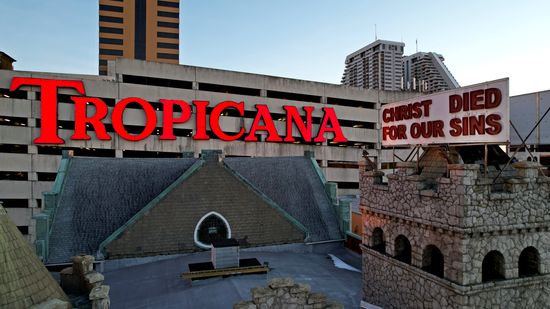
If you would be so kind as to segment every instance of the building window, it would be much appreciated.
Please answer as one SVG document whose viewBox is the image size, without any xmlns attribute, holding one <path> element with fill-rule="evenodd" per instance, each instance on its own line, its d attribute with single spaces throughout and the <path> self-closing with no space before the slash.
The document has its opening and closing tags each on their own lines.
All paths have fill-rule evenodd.
<svg viewBox="0 0 550 309">
<path fill-rule="evenodd" d="M 441 252 L 436 246 L 432 245 L 428 245 L 423 251 L 422 262 L 422 268 L 423 270 L 442 278 L 444 277 L 444 258 Z"/>
<path fill-rule="evenodd" d="M 179 18 L 179 13 L 177 12 L 170 12 L 158 11 L 157 14 L 159 16 L 164 17 Z"/>
<path fill-rule="evenodd" d="M 176 33 L 160 32 L 157 32 L 157 36 L 160 38 L 171 38 L 178 39 L 180 34 Z"/>
<path fill-rule="evenodd" d="M 158 6 L 170 7 L 179 8 L 179 2 L 162 1 L 159 0 L 157 3 Z"/>
<path fill-rule="evenodd" d="M 100 11 L 104 11 L 119 12 L 123 12 L 123 7 L 108 5 L 100 5 L 99 7 Z"/>
<path fill-rule="evenodd" d="M 395 254 L 394 257 L 398 260 L 405 263 L 410 264 L 411 264 L 411 245 L 408 239 L 404 235 L 400 235 L 396 237 L 394 250 Z"/>
<path fill-rule="evenodd" d="M 175 28 L 179 28 L 179 24 L 178 23 L 164 22 L 159 21 L 158 23 L 157 21 L 157 26 L 160 27 Z"/>
<path fill-rule="evenodd" d="M 122 39 L 106 38 L 100 38 L 99 41 L 99 43 L 108 44 L 112 44 L 121 45 L 123 44 L 123 40 Z"/>
<path fill-rule="evenodd" d="M 532 276 L 539 274 L 540 257 L 539 253 L 537 249 L 533 247 L 526 247 L 521 253 L 519 259 L 518 265 L 519 273 L 519 277 L 523 277 Z"/>
<path fill-rule="evenodd" d="M 493 250 L 488 253 L 484 258 L 482 264 L 482 282 L 486 282 L 500 280 L 505 280 L 505 267 L 504 269 L 505 264 L 503 255 L 499 251 Z"/>
<path fill-rule="evenodd" d="M 178 60 L 180 55 L 176 54 L 160 53 L 157 53 L 157 57 L 161 59 L 173 59 Z"/>
<path fill-rule="evenodd" d="M 118 17 L 106 16 L 101 16 L 100 14 L 99 19 L 99 21 L 102 22 L 122 23 L 123 23 L 123 18 Z"/>
<path fill-rule="evenodd" d="M 28 179 L 28 172 L 14 171 L 0 171 L 0 180 L 6 180 L 23 181 L 27 181 Z"/>
<path fill-rule="evenodd" d="M 385 243 L 384 239 L 383 230 L 378 227 L 373 230 L 372 239 L 372 249 L 383 254 L 385 254 Z"/>
<path fill-rule="evenodd" d="M 171 43 L 158 42 L 157 45 L 158 48 L 163 48 L 174 49 L 178 49 L 180 45 Z"/>
<path fill-rule="evenodd" d="M 27 230 L 29 230 L 28 226 L 17 226 L 18 230 L 22 233 L 20 234 L 27 235 L 28 235 L 29 231 Z"/>
<path fill-rule="evenodd" d="M 122 34 L 123 34 L 123 29 L 119 28 L 105 27 L 100 27 L 99 32 L 102 33 Z"/>
<path fill-rule="evenodd" d="M 123 55 L 123 51 L 122 50 L 104 49 L 100 49 L 99 51 L 100 55 L 108 55 L 121 56 Z"/>
<path fill-rule="evenodd" d="M 194 234 L 194 238 L 195 244 L 201 248 L 206 249 L 210 249 L 213 241 L 217 241 L 226 239 L 231 238 L 231 229 L 229 224 L 227 220 L 220 214 L 216 212 L 210 212 L 202 217 L 197 224 L 195 228 Z"/>
</svg>

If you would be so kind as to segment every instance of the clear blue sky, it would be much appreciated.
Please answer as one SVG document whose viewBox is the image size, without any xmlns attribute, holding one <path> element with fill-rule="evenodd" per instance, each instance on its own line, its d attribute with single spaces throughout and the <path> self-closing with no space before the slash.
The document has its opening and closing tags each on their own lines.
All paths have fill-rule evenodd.
<svg viewBox="0 0 550 309">
<path fill-rule="evenodd" d="M 405 54 L 414 53 L 417 38 L 419 51 L 433 51 L 443 54 L 447 66 L 461 85 L 465 85 L 510 76 L 511 95 L 550 89 L 550 1 L 485 0 L 481 1 L 412 1 L 260 0 L 181 0 L 181 38 L 180 63 L 201 66 L 328 82 L 339 83 L 343 71 L 345 56 L 374 40 L 374 24 L 378 25 L 378 38 L 405 42 Z M 16 59 L 15 68 L 21 70 L 97 74 L 98 52 L 98 6 L 96 0 L 20 0 L 16 1 L 0 0 L 2 11 L 0 49 Z"/>
</svg>

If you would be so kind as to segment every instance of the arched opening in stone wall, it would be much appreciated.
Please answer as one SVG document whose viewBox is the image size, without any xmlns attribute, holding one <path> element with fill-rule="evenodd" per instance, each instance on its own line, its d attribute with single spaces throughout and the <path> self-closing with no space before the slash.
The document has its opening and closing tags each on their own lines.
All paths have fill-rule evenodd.
<svg viewBox="0 0 550 309">
<path fill-rule="evenodd" d="M 493 250 L 488 253 L 484 258 L 482 264 L 482 282 L 494 281 L 501 280 L 505 280 L 505 264 L 503 255 L 499 251 Z"/>
<path fill-rule="evenodd" d="M 444 259 L 443 255 L 439 249 L 434 245 L 429 245 L 423 250 L 422 263 L 422 268 L 423 270 L 442 278 L 444 277 Z"/>
<path fill-rule="evenodd" d="M 384 254 L 386 251 L 385 252 L 385 247 L 384 234 L 382 229 L 378 227 L 373 230 L 372 239 L 372 249 L 379 252 Z"/>
<path fill-rule="evenodd" d="M 408 239 L 404 235 L 400 235 L 396 237 L 395 242 L 394 250 L 395 254 L 394 257 L 398 260 L 408 264 L 411 264 L 411 245 Z"/>
<path fill-rule="evenodd" d="M 518 267 L 520 277 L 525 277 L 540 274 L 540 268 L 539 270 L 540 260 L 540 256 L 538 250 L 531 246 L 524 249 L 521 253 L 519 258 Z"/>
<path fill-rule="evenodd" d="M 209 212 L 200 219 L 195 228 L 194 235 L 194 240 L 196 245 L 204 249 L 208 249 L 211 248 L 212 242 L 221 240 L 231 238 L 231 229 L 229 224 L 227 220 L 220 214 L 216 212 Z"/>
</svg>

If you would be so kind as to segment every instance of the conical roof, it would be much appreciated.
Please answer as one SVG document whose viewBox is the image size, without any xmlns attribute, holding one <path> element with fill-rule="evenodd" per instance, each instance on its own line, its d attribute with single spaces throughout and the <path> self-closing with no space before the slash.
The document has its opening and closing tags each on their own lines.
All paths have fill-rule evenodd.
<svg viewBox="0 0 550 309">
<path fill-rule="evenodd" d="M 0 308 L 28 308 L 32 306 L 49 300 L 56 299 L 67 301 L 67 297 L 58 284 L 35 254 L 31 247 L 8 216 L 6 211 L 0 204 Z"/>
</svg>

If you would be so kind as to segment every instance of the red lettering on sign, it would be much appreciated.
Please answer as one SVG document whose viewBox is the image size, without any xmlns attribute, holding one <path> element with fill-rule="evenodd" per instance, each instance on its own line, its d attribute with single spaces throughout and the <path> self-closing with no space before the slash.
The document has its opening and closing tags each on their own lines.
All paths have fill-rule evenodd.
<svg viewBox="0 0 550 309">
<path fill-rule="evenodd" d="M 257 141 L 256 132 L 259 131 L 266 131 L 268 134 L 266 141 L 273 142 L 281 142 L 282 140 L 278 134 L 273 121 L 269 112 L 267 105 L 257 104 L 255 106 L 258 111 L 254 120 L 251 128 L 249 133 L 247 137 L 245 137 L 245 141 Z M 260 121 L 263 121 L 264 125 L 260 125 Z"/>
<path fill-rule="evenodd" d="M 124 139 L 131 141 L 137 141 L 142 140 L 148 137 L 154 130 L 156 126 L 156 113 L 154 108 L 146 101 L 140 98 L 126 98 L 117 103 L 114 108 L 111 116 L 112 122 L 113 127 L 116 133 Z M 124 126 L 123 119 L 124 110 L 128 107 L 126 106 L 132 103 L 136 103 L 142 107 L 145 113 L 145 121 L 146 119 L 145 127 L 142 132 L 136 135 L 133 135 L 128 132 Z"/>
<path fill-rule="evenodd" d="M 195 117 L 196 126 L 195 129 L 195 133 L 193 137 L 193 139 L 198 140 L 209 140 L 209 137 L 206 132 L 206 108 L 210 102 L 206 101 L 193 101 L 193 106 L 194 104 L 196 108 Z"/>
<path fill-rule="evenodd" d="M 215 107 L 214 107 L 210 115 L 210 126 L 213 133 L 218 137 L 223 140 L 227 141 L 231 141 L 239 139 L 245 133 L 245 129 L 241 127 L 237 134 L 233 135 L 229 135 L 223 132 L 224 131 L 220 128 L 219 119 L 222 111 L 228 108 L 235 108 L 239 112 L 241 116 L 244 116 L 244 102 L 238 103 L 231 101 L 227 101 L 220 103 Z"/>
<path fill-rule="evenodd" d="M 344 136 L 333 108 L 325 107 L 321 109 L 325 112 L 317 137 L 315 137 L 314 142 L 322 142 L 326 141 L 324 134 L 327 132 L 332 132 L 334 135 L 333 142 L 347 142 L 347 140 Z"/>
<path fill-rule="evenodd" d="M 174 140 L 177 138 L 173 133 L 173 123 L 184 123 L 190 119 L 192 113 L 191 108 L 187 102 L 180 100 L 169 100 L 161 99 L 160 102 L 163 106 L 163 130 L 162 134 L 158 139 L 165 140 Z M 174 109 L 175 105 L 179 106 L 182 111 L 180 117 L 176 118 L 173 117 Z"/>
<path fill-rule="evenodd" d="M 83 83 L 81 81 L 69 80 L 60 80 L 33 78 L 26 78 L 14 77 L 10 87 L 10 91 L 14 91 L 18 89 L 22 86 L 36 86 L 40 87 L 41 95 L 41 125 L 40 136 L 34 140 L 34 143 L 39 144 L 63 144 L 64 140 L 59 137 L 57 133 L 57 92 L 58 88 L 73 88 L 80 94 L 85 95 L 85 91 Z"/>
<path fill-rule="evenodd" d="M 57 88 L 74 88 L 79 94 L 86 95 L 82 81 L 41 79 L 35 78 L 24 78 L 14 77 L 9 90 L 14 91 L 23 86 L 39 86 L 42 94 L 41 99 L 41 119 L 42 123 L 39 137 L 33 141 L 37 144 L 61 144 L 65 141 L 58 136 L 57 127 Z M 134 141 L 142 140 L 150 136 L 157 126 L 157 112 L 149 102 L 140 98 L 126 98 L 117 103 L 114 107 L 110 115 L 113 128 L 116 134 L 127 140 Z M 72 100 L 75 104 L 75 127 L 71 140 L 90 140 L 88 133 L 88 128 L 94 130 L 98 139 L 103 140 L 109 140 L 113 138 L 107 133 L 103 120 L 109 115 L 109 109 L 101 98 L 72 96 Z M 174 133 L 174 124 L 187 122 L 192 116 L 192 107 L 183 100 L 169 100 L 161 99 L 163 132 L 158 139 L 165 140 L 177 139 Z M 297 128 L 304 141 L 311 142 L 312 138 L 312 114 L 315 108 L 307 106 L 302 108 L 305 113 L 305 121 L 294 106 L 283 106 L 287 114 L 286 135 L 284 141 L 291 142 L 296 141 L 292 135 L 293 125 Z M 223 111 L 229 108 L 235 108 L 243 118 L 245 114 L 244 102 L 236 103 L 232 101 L 226 101 L 220 103 L 211 110 L 209 123 L 212 135 L 223 140 L 230 141 L 241 139 L 246 133 L 246 129 L 241 127 L 237 134 L 228 134 L 224 132 L 220 123 L 220 118 Z M 258 131 L 267 131 L 266 141 L 275 142 L 283 141 L 277 130 L 270 113 L 269 109 L 266 105 L 256 104 L 257 113 L 245 141 L 257 141 L 256 135 Z M 334 134 L 333 142 L 348 142 L 343 134 L 334 110 L 330 108 L 322 108 L 324 113 L 317 136 L 313 139 L 316 143 L 326 141 L 324 134 L 330 133 Z M 207 132 L 207 111 L 209 101 L 192 101 L 195 108 L 195 127 L 193 138 L 197 140 L 207 140 L 211 137 Z M 126 108 L 131 104 L 138 104 L 145 113 L 145 125 L 139 134 L 129 132 L 124 125 L 123 118 Z M 418 117 L 420 105 L 415 104 L 409 112 Z M 173 116 L 176 105 L 182 111 L 178 117 Z M 93 105 L 95 113 L 90 116 L 87 109 Z M 407 110 L 400 113 L 408 114 Z M 143 124 L 134 124 L 140 126 Z"/>
<path fill-rule="evenodd" d="M 98 139 L 103 140 L 111 140 L 111 136 L 106 133 L 105 125 L 101 121 L 108 115 L 108 108 L 104 101 L 98 98 L 82 97 L 70 97 L 75 103 L 75 128 L 74 133 L 71 137 L 71 140 L 90 140 L 91 138 L 87 133 L 87 124 L 90 124 L 95 131 Z M 90 117 L 87 116 L 87 107 L 89 103 L 94 106 L 96 111 L 94 115 Z"/>
<path fill-rule="evenodd" d="M 287 118 L 286 135 L 284 139 L 285 142 L 294 142 L 295 140 L 293 136 L 292 137 L 293 123 L 297 127 L 300 134 L 305 142 L 311 142 L 312 136 L 312 113 L 314 109 L 313 107 L 306 107 L 301 108 L 306 112 L 306 121 L 303 120 L 295 106 L 283 106 L 283 108 L 287 113 Z"/>
<path fill-rule="evenodd" d="M 476 90 L 469 92 L 465 92 L 462 96 L 458 95 L 449 95 L 449 113 L 456 113 L 462 111 L 489 109 L 494 108 L 499 106 L 502 100 L 502 94 L 499 88 L 489 88 L 484 90 Z"/>
</svg>

